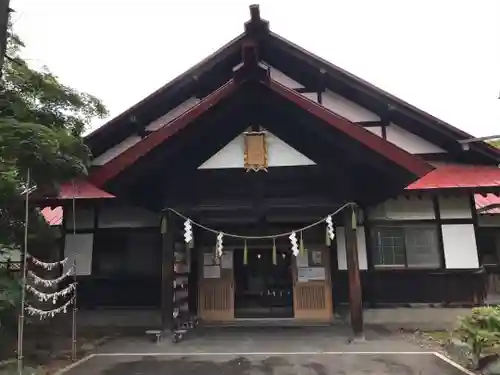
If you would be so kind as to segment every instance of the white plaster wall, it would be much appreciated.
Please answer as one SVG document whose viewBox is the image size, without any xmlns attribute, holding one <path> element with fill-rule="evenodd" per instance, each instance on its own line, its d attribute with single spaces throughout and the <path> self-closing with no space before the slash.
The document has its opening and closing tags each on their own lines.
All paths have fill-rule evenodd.
<svg viewBox="0 0 500 375">
<path fill-rule="evenodd" d="M 66 234 L 65 241 L 64 256 L 68 258 L 68 259 L 62 271 L 66 272 L 73 266 L 73 262 L 76 261 L 76 275 L 90 275 L 92 270 L 93 233 L 86 233 L 84 234 Z"/>
<path fill-rule="evenodd" d="M 268 167 L 292 166 L 307 165 L 315 165 L 313 161 L 293 148 L 276 136 L 267 131 L 266 139 L 268 150 Z M 198 169 L 212 169 L 235 168 L 244 168 L 244 134 L 237 137 L 223 148 L 202 164 Z"/>
<path fill-rule="evenodd" d="M 338 270 L 347 270 L 346 250 L 345 237 L 345 229 L 342 227 L 336 227 L 337 251 Z M 365 231 L 363 226 L 358 226 L 356 232 L 357 237 L 358 255 L 359 269 L 364 270 L 368 269 L 366 249 L 366 244 Z"/>
<path fill-rule="evenodd" d="M 353 122 L 364 121 L 379 121 L 380 117 L 374 113 L 363 107 L 341 96 L 330 90 L 326 90 L 322 95 L 322 105 L 326 108 L 347 119 Z M 304 86 L 277 69 L 266 63 L 270 70 L 270 74 L 271 78 L 285 86 L 292 89 L 303 88 Z M 302 95 L 313 101 L 318 102 L 318 98 L 317 93 L 302 93 Z"/>
<path fill-rule="evenodd" d="M 479 214 L 478 217 L 478 225 L 484 227 L 500 227 L 500 215 L 485 215 Z"/>
<path fill-rule="evenodd" d="M 317 103 L 318 103 L 318 93 L 316 92 L 310 92 L 308 93 L 301 93 L 302 96 L 304 96 L 309 99 Z"/>
<path fill-rule="evenodd" d="M 472 215 L 470 199 L 466 194 L 462 196 L 443 196 L 439 197 L 440 215 L 442 219 L 453 219 L 464 218 L 471 219 Z"/>
<path fill-rule="evenodd" d="M 369 215 L 370 219 L 379 220 L 418 220 L 435 219 L 434 207 L 431 198 L 404 197 L 400 197 L 397 199 L 391 199 L 384 202 L 372 210 Z"/>
<path fill-rule="evenodd" d="M 294 80 L 277 69 L 266 63 L 266 64 L 269 68 L 270 73 L 270 77 L 274 80 L 287 87 L 293 89 L 297 88 L 301 88 L 305 87 L 298 82 Z"/>
<path fill-rule="evenodd" d="M 134 136 L 129 137 L 120 143 L 108 149 L 103 153 L 99 155 L 92 160 L 92 165 L 103 165 L 116 157 L 139 142 L 142 138 L 139 136 L 134 135 Z"/>
<path fill-rule="evenodd" d="M 114 206 L 105 206 L 99 211 L 98 222 L 99 228 L 128 227 L 155 227 L 160 225 L 160 217 L 155 213 L 146 210 L 140 207 Z"/>
<path fill-rule="evenodd" d="M 352 122 L 367 121 L 379 121 L 380 117 L 374 113 L 363 107 L 327 89 L 322 95 L 322 104 L 324 107 L 341 116 L 344 117 Z"/>
<path fill-rule="evenodd" d="M 478 254 L 474 229 L 473 224 L 444 224 L 442 227 L 445 261 L 446 269 L 471 269 L 479 267 Z"/>
<path fill-rule="evenodd" d="M 94 229 L 94 207 L 76 207 L 75 224 L 76 229 Z M 65 227 L 69 230 L 73 229 L 73 211 L 71 207 L 64 210 L 64 215 Z"/>
<path fill-rule="evenodd" d="M 443 149 L 423 139 L 392 123 L 386 128 L 387 140 L 410 153 L 414 154 L 435 153 L 441 153 L 446 151 Z"/>
<path fill-rule="evenodd" d="M 243 158 L 244 152 L 244 139 L 242 135 L 239 135 L 220 150 L 215 154 L 203 163 L 197 168 L 202 169 L 212 169 L 235 168 L 244 168 L 244 162 Z"/>
<path fill-rule="evenodd" d="M 165 125 L 193 107 L 200 102 L 200 99 L 192 97 L 187 100 L 176 107 L 172 109 L 164 115 L 155 120 L 146 126 L 146 130 L 150 131 L 154 131 L 159 129 Z"/>
<path fill-rule="evenodd" d="M 372 126 L 368 127 L 365 127 L 365 129 L 376 135 L 380 137 L 382 137 L 382 128 L 379 126 Z"/>
</svg>

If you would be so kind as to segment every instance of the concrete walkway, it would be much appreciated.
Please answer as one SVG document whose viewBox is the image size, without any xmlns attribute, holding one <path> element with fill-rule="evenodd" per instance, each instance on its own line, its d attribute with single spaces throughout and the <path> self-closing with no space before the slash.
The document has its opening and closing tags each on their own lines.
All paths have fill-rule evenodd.
<svg viewBox="0 0 500 375">
<path fill-rule="evenodd" d="M 155 375 L 159 374 L 166 375 L 347 375 L 465 375 L 462 371 L 439 358 L 431 354 L 418 353 L 414 354 L 314 354 L 296 354 L 268 354 L 225 355 L 147 356 L 95 356 L 64 374 L 67 375 Z"/>
<path fill-rule="evenodd" d="M 237 327 L 227 328 L 199 328 L 187 335 L 183 342 L 174 345 L 168 338 L 157 344 L 144 337 L 119 339 L 102 347 L 97 354 L 61 374 L 68 375 L 154 375 L 158 374 L 169 375 L 337 375 L 345 374 L 360 375 L 403 375 L 464 375 L 462 371 L 448 362 L 418 346 L 403 335 L 393 333 L 377 327 L 366 327 L 366 342 L 349 343 L 350 327 L 340 324 L 332 327 L 294 327 L 278 328 L 274 327 L 250 328 Z"/>
<path fill-rule="evenodd" d="M 404 336 L 376 326 L 365 328 L 366 342 L 356 343 L 349 343 L 352 334 L 349 326 L 345 324 L 337 324 L 333 326 L 315 327 L 215 327 L 200 327 L 188 333 L 183 341 L 174 345 L 168 337 L 157 344 L 145 337 L 129 338 L 120 339 L 102 347 L 99 352 L 106 353 L 226 353 L 299 352 L 348 352 L 365 351 L 401 352 L 426 351 L 417 345 L 409 342 Z"/>
</svg>

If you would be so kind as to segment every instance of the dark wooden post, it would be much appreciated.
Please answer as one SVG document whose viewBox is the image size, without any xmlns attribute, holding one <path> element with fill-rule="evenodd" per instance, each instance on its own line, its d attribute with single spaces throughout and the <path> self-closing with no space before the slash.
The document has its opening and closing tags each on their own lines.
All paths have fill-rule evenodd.
<svg viewBox="0 0 500 375">
<path fill-rule="evenodd" d="M 172 214 L 169 211 L 163 214 L 161 226 L 162 242 L 162 262 L 161 311 L 162 330 L 172 330 L 173 324 L 173 313 L 174 309 L 173 302 L 173 291 L 174 271 L 173 267 L 174 255 L 174 239 L 173 234 L 174 226 Z"/>
<path fill-rule="evenodd" d="M 360 278 L 358 255 L 356 229 L 356 224 L 353 219 L 353 214 L 355 207 L 344 209 L 344 224 L 345 230 L 346 256 L 348 272 L 349 288 L 349 303 L 351 324 L 354 335 L 354 339 L 364 339 L 363 328 L 363 319 L 362 292 Z"/>
</svg>

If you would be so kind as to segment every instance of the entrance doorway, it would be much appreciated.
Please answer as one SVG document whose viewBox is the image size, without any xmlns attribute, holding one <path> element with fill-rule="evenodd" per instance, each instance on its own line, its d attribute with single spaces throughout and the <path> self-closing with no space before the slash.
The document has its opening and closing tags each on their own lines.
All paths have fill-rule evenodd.
<svg viewBox="0 0 500 375">
<path fill-rule="evenodd" d="M 234 252 L 235 305 L 234 310 L 235 318 L 290 318 L 294 317 L 293 306 L 293 287 L 291 254 L 287 251 L 277 251 L 275 264 L 273 264 L 273 253 L 271 248 L 253 249 L 247 251 L 247 264 L 244 264 L 244 251 L 240 249 Z"/>
</svg>

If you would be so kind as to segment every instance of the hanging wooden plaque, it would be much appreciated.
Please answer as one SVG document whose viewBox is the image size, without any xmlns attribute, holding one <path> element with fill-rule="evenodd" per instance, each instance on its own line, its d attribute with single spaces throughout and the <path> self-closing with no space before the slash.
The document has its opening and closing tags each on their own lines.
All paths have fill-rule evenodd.
<svg viewBox="0 0 500 375">
<path fill-rule="evenodd" d="M 249 171 L 251 170 L 256 171 L 263 170 L 267 171 L 268 163 L 267 147 L 266 140 L 264 132 L 250 132 L 244 134 L 245 138 L 245 142 L 244 165 L 246 170 Z"/>
</svg>

